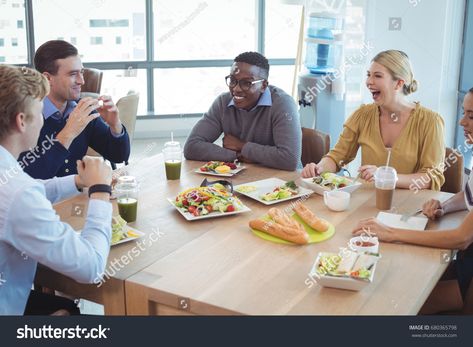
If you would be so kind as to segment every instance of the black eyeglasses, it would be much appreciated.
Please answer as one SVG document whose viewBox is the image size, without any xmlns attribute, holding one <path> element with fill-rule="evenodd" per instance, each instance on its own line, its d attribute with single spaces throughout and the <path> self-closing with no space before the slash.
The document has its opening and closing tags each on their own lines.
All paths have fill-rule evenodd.
<svg viewBox="0 0 473 347">
<path fill-rule="evenodd" d="M 255 84 L 263 81 L 266 79 L 261 79 L 252 81 L 250 80 L 244 79 L 238 80 L 232 76 L 230 75 L 229 75 L 224 78 L 228 87 L 233 88 L 237 86 L 237 83 L 242 91 L 247 91 Z"/>
</svg>

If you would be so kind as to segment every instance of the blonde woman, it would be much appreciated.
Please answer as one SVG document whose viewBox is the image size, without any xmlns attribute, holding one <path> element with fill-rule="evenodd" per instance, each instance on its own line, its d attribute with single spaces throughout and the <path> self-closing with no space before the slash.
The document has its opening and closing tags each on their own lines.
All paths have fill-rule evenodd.
<svg viewBox="0 0 473 347">
<path fill-rule="evenodd" d="M 374 218 L 362 219 L 352 232 L 356 235 L 361 235 L 366 230 L 375 235 L 383 242 L 400 242 L 445 249 L 461 249 L 455 261 L 445 274 L 432 293 L 422 311 L 424 313 L 432 313 L 444 311 L 461 309 L 473 279 L 473 172 L 470 176 L 464 190 L 458 193 L 450 199 L 443 203 L 437 200 L 429 200 L 423 206 L 423 213 L 431 219 L 441 218 L 445 214 L 468 209 L 469 213 L 458 227 L 447 230 L 427 230 L 423 231 L 405 230 L 387 227 Z M 463 116 L 458 124 L 463 127 L 466 145 L 471 148 L 473 144 L 473 87 L 464 97 L 463 106 Z"/>
<path fill-rule="evenodd" d="M 366 85 L 372 95 L 373 103 L 360 106 L 344 124 L 344 128 L 335 147 L 318 163 L 308 163 L 302 171 L 302 177 L 313 177 L 323 172 L 336 172 L 355 158 L 360 146 L 362 151 L 362 165 L 359 169 L 360 177 L 371 182 L 377 167 L 385 165 L 390 150 L 391 152 L 390 165 L 397 170 L 399 177 L 397 188 L 424 189 L 440 190 L 444 182 L 441 166 L 445 155 L 444 132 L 444 122 L 440 115 L 424 107 L 418 102 L 411 102 L 407 96 L 417 90 L 417 82 L 414 78 L 410 62 L 406 53 L 396 50 L 389 50 L 378 53 L 373 59 L 367 73 Z"/>
</svg>

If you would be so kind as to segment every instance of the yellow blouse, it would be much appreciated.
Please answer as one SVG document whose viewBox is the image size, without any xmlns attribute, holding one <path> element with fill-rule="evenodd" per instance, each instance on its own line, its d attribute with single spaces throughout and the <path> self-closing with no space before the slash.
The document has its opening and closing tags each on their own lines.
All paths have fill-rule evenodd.
<svg viewBox="0 0 473 347">
<path fill-rule="evenodd" d="M 395 141 L 391 150 L 390 166 L 394 167 L 399 174 L 427 173 L 432 180 L 431 189 L 439 191 L 445 180 L 441 169 L 445 154 L 444 131 L 444 121 L 440 115 L 416 103 L 416 107 L 413 111 L 400 135 Z M 379 123 L 379 110 L 376 104 L 363 105 L 350 116 L 344 124 L 344 128 L 335 147 L 326 155 L 337 163 L 337 168 L 352 161 L 355 158 L 360 145 L 362 149 L 362 165 L 371 165 L 382 166 L 386 164 L 388 151 L 383 142 L 381 135 Z"/>
</svg>

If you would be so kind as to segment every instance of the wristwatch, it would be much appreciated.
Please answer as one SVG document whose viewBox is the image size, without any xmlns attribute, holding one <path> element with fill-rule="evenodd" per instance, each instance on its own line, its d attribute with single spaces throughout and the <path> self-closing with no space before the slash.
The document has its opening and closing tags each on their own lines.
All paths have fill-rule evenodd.
<svg viewBox="0 0 473 347">
<path fill-rule="evenodd" d="M 111 187 L 110 185 L 102 184 L 95 184 L 97 185 L 92 185 L 90 188 L 89 186 L 88 195 L 90 199 L 91 194 L 99 192 L 102 193 L 109 193 L 107 194 L 111 195 Z"/>
</svg>

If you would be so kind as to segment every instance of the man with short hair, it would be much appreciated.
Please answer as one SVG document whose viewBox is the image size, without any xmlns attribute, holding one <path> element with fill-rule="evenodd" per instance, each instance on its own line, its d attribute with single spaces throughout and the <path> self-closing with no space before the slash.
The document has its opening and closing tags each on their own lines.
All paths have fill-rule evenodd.
<svg viewBox="0 0 473 347">
<path fill-rule="evenodd" d="M 36 50 L 34 60 L 35 68 L 46 77 L 50 85 L 50 94 L 44 99 L 44 124 L 35 149 L 22 154 L 19 161 L 24 170 L 34 178 L 48 179 L 55 176 L 59 177 L 77 173 L 75 162 L 85 155 L 89 146 L 111 162 L 118 163 L 128 160 L 130 153 L 130 141 L 127 133 L 119 118 L 118 109 L 109 96 L 101 96 L 97 99 L 87 97 L 80 99 L 81 87 L 84 83 L 82 62 L 75 47 L 67 42 L 60 40 L 47 41 Z M 103 106 L 98 103 L 101 99 Z"/>
<path fill-rule="evenodd" d="M 241 161 L 258 163 L 270 167 L 291 171 L 301 168 L 302 132 L 297 107 L 292 98 L 281 89 L 268 84 L 269 64 L 266 58 L 257 52 L 245 52 L 235 58 L 230 73 L 225 79 L 230 91 L 220 95 L 214 102 L 210 109 L 194 127 L 186 142 L 184 149 L 184 154 L 187 159 L 204 161 L 217 160 L 230 162 L 237 159 Z M 222 147 L 212 143 L 224 134 Z"/>
<path fill-rule="evenodd" d="M 35 180 L 22 171 L 17 159 L 20 154 L 36 144 L 43 124 L 43 99 L 49 90 L 49 85 L 45 77 L 35 70 L 5 65 L 0 65 L 0 275 L 0 315 L 21 315 L 25 313 L 49 314 L 63 307 L 65 299 L 49 296 L 34 291 L 30 293 L 38 262 L 79 282 L 90 283 L 96 282 L 104 272 L 110 247 L 112 206 L 109 200 L 110 196 L 111 170 L 100 158 L 85 158 L 76 162 L 79 174 L 43 181 Z M 85 224 L 81 234 L 76 233 L 69 225 L 60 221 L 51 204 L 79 193 L 79 189 L 89 187 L 89 205 Z M 34 309 L 35 303 L 39 303 L 44 309 L 39 312 Z M 68 308 L 75 308 L 71 301 Z"/>
</svg>

